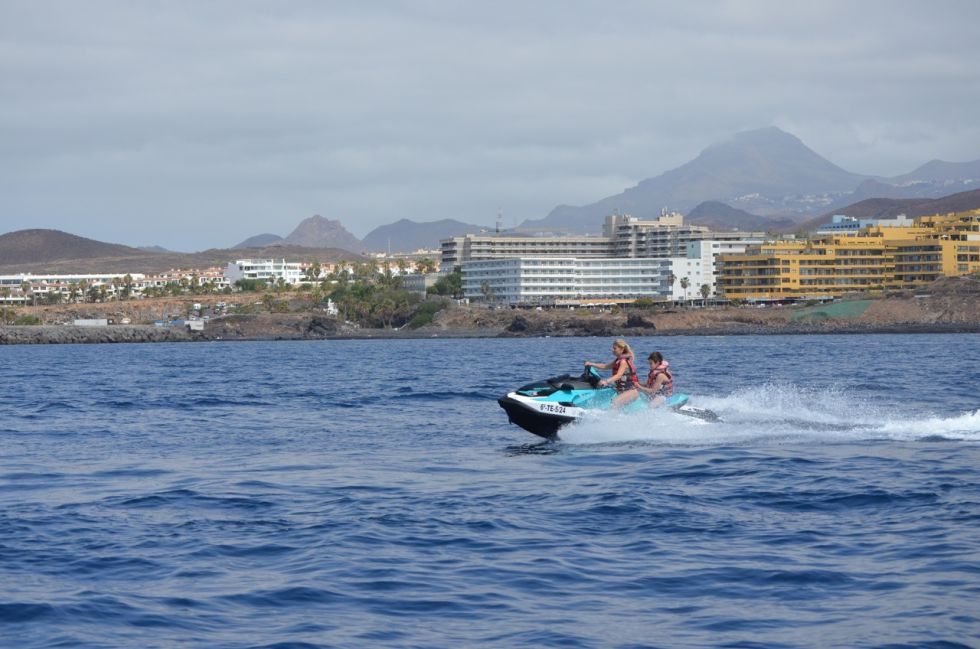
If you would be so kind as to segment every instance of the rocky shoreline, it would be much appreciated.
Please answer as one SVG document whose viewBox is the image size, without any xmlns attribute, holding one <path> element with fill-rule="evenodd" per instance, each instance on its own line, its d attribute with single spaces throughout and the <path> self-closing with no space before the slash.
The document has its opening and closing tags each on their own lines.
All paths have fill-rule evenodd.
<svg viewBox="0 0 980 649">
<path fill-rule="evenodd" d="M 980 280 L 966 278 L 941 280 L 928 287 L 930 292 L 877 298 L 859 298 L 805 306 L 757 306 L 608 311 L 558 309 L 538 311 L 488 307 L 484 305 L 452 306 L 436 313 L 432 322 L 416 329 L 367 329 L 317 311 L 228 315 L 207 320 L 202 331 L 190 331 L 185 326 L 121 325 L 90 327 L 61 324 L 0 326 L 0 344 L 60 344 L 291 340 L 463 338 L 596 336 L 621 337 L 692 335 L 713 336 L 744 335 L 914 333 L 980 333 Z M 138 310 L 115 314 L 116 318 L 131 317 L 140 322 Z M 95 317 L 99 314 L 86 312 L 73 317 Z M 136 301 L 130 308 L 145 310 L 145 306 Z M 115 310 L 122 309 L 120 303 L 112 303 Z"/>
<path fill-rule="evenodd" d="M 690 336 L 799 335 L 909 333 L 924 334 L 947 333 L 980 333 L 980 322 L 948 321 L 920 322 L 911 321 L 883 323 L 841 321 L 827 321 L 816 323 L 748 323 L 730 322 L 720 326 L 662 327 L 652 323 L 648 326 L 627 326 L 626 318 L 612 318 L 553 321 L 519 315 L 513 316 L 510 324 L 503 328 L 481 325 L 467 327 L 429 326 L 418 329 L 365 329 L 320 316 L 284 316 L 270 318 L 259 316 L 235 316 L 211 321 L 204 331 L 189 331 L 185 328 L 147 325 L 117 325 L 98 327 L 87 327 L 70 325 L 0 326 L 0 345 L 137 343 L 235 341 L 382 339 L 494 338 L 599 336 L 603 337 Z"/>
</svg>

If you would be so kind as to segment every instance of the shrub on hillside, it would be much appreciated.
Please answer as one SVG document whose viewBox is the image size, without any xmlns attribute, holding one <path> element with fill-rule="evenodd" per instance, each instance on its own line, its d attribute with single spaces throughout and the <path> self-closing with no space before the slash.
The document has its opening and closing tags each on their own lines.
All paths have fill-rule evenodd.
<svg viewBox="0 0 980 649">
<path fill-rule="evenodd" d="M 417 329 L 431 323 L 435 314 L 439 311 L 443 309 L 448 305 L 448 301 L 444 300 L 430 300 L 422 302 L 409 322 L 407 326 L 411 329 Z"/>
</svg>

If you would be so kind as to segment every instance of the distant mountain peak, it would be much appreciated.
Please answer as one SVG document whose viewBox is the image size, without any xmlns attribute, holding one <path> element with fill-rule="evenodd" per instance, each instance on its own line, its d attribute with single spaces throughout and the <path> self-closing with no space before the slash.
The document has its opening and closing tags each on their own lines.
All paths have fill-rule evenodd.
<svg viewBox="0 0 980 649">
<path fill-rule="evenodd" d="M 317 248 L 339 248 L 361 253 L 364 249 L 363 243 L 346 229 L 339 220 L 328 219 L 317 214 L 303 220 L 284 240 L 288 244 Z"/>
<path fill-rule="evenodd" d="M 764 216 L 795 216 L 800 219 L 821 211 L 836 198 L 852 191 L 867 176 L 851 173 L 833 164 L 806 146 L 799 138 L 774 126 L 739 132 L 726 140 L 707 147 L 693 160 L 658 176 L 646 179 L 618 194 L 581 207 L 558 206 L 544 219 L 527 221 L 522 225 L 539 228 L 560 227 L 579 232 L 597 231 L 605 216 L 618 209 L 642 218 L 654 216 L 665 206 L 683 213 L 706 201 L 728 202 L 752 214 Z"/>
<path fill-rule="evenodd" d="M 731 141 L 740 142 L 758 142 L 762 143 L 783 142 L 789 142 L 802 145 L 804 144 L 798 137 L 775 126 L 768 126 L 760 128 L 742 131 L 737 133 L 732 136 Z"/>
</svg>

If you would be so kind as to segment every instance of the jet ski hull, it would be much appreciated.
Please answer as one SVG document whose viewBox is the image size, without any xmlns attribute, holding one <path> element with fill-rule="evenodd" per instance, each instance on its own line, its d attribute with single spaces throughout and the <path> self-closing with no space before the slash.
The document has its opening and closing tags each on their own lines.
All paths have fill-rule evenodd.
<svg viewBox="0 0 980 649">
<path fill-rule="evenodd" d="M 506 412 L 510 422 L 534 434 L 547 439 L 555 439 L 560 428 L 574 421 L 578 415 L 566 414 L 568 407 L 560 406 L 551 406 L 556 409 L 552 411 L 545 409 L 549 404 L 543 403 L 536 407 L 528 403 L 527 399 L 522 399 L 514 393 L 510 393 L 498 399 L 498 403 Z"/>
<path fill-rule="evenodd" d="M 498 399 L 498 403 L 506 412 L 510 422 L 534 434 L 547 439 L 555 439 L 560 429 L 582 416 L 586 411 L 609 410 L 616 393 L 610 388 L 601 388 L 597 386 L 598 377 L 591 370 L 579 377 L 564 375 L 526 385 Z M 663 405 L 681 414 L 716 422 L 717 416 L 712 411 L 688 407 L 688 395 L 676 394 L 667 398 Z M 650 401 L 641 397 L 623 407 L 624 413 L 647 409 Z"/>
</svg>

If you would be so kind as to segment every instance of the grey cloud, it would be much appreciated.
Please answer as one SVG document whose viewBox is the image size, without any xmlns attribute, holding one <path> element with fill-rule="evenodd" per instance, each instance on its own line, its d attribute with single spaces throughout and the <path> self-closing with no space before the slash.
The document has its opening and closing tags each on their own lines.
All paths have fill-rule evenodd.
<svg viewBox="0 0 980 649">
<path fill-rule="evenodd" d="M 824 157 L 855 171 L 885 175 L 905 172 L 930 159 L 966 160 L 980 157 L 980 133 L 974 113 L 980 94 L 980 45 L 974 36 L 980 4 L 948 1 L 931 8 L 917 2 L 829 2 L 805 7 L 772 1 L 681 4 L 572 2 L 465 4 L 434 2 L 338 3 L 51 1 L 0 4 L 0 231 L 49 226 L 105 240 L 189 249 L 228 245 L 259 231 L 286 231 L 313 212 L 342 220 L 358 235 L 398 218 L 453 218 L 490 224 L 500 210 L 519 219 L 542 216 L 556 204 L 590 202 L 688 161 L 702 149 L 740 130 L 774 124 L 797 135 Z"/>
</svg>

